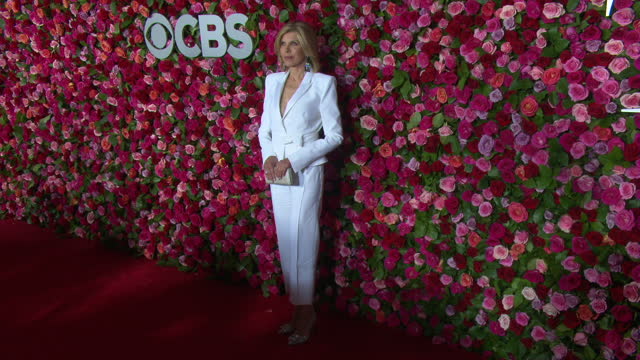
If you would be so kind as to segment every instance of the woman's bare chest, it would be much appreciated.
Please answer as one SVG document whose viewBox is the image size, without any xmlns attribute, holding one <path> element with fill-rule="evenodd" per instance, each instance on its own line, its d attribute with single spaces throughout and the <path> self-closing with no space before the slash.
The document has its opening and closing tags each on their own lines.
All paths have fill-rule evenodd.
<svg viewBox="0 0 640 360">
<path fill-rule="evenodd" d="M 282 92 L 280 102 L 280 109 L 281 115 L 284 114 L 286 109 L 287 105 L 295 93 L 299 86 L 299 84 L 295 84 L 287 82 Z"/>
</svg>

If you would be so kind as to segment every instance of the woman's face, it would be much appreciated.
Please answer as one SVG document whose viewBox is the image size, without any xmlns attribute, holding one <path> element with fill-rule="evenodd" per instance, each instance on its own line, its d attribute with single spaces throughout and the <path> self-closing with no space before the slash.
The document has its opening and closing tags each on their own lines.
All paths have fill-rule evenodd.
<svg viewBox="0 0 640 360">
<path fill-rule="evenodd" d="M 304 66 L 306 56 L 305 55 L 297 35 L 295 32 L 288 32 L 283 35 L 281 39 L 280 48 L 280 56 L 283 62 L 283 65 L 289 68 Z"/>
</svg>

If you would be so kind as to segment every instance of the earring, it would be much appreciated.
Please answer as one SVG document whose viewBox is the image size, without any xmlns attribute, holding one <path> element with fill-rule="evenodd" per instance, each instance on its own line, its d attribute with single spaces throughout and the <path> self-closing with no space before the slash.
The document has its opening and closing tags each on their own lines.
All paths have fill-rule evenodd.
<svg viewBox="0 0 640 360">
<path fill-rule="evenodd" d="M 312 67 L 310 59 L 310 57 L 307 57 L 307 60 L 305 66 L 305 70 L 306 72 L 310 72 L 312 71 Z"/>
</svg>

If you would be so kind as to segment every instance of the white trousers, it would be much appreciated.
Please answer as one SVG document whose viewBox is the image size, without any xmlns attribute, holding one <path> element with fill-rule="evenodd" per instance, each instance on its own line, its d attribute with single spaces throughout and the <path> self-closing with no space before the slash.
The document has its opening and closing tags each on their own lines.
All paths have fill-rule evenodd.
<svg viewBox="0 0 640 360">
<path fill-rule="evenodd" d="M 315 280 L 315 274 L 320 236 L 319 226 L 324 172 L 324 165 L 308 167 L 298 173 L 299 185 L 294 186 L 270 185 L 271 190 L 280 258 L 286 290 L 289 295 L 291 303 L 295 305 L 309 305 L 313 303 Z"/>
</svg>

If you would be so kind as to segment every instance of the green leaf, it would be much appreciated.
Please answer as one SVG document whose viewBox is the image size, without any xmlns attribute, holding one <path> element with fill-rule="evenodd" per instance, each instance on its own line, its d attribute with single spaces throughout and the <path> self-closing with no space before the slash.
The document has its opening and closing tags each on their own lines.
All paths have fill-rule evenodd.
<svg viewBox="0 0 640 360">
<path fill-rule="evenodd" d="M 400 90 L 401 95 L 406 99 L 408 98 L 410 94 L 413 89 L 411 82 L 407 81 L 405 81 Z"/>
<path fill-rule="evenodd" d="M 467 64 L 463 61 L 458 67 L 458 73 L 460 76 L 459 82 L 458 83 L 458 87 L 459 89 L 463 89 L 470 75 L 470 72 Z"/>
<path fill-rule="evenodd" d="M 422 116 L 420 112 L 415 112 L 411 117 L 409 123 L 407 127 L 408 129 L 412 129 L 418 126 L 419 126 L 420 123 L 422 119 Z"/>
<path fill-rule="evenodd" d="M 426 222 L 419 222 L 417 221 L 415 225 L 413 233 L 416 238 L 424 237 L 426 235 L 427 231 L 427 226 Z"/>
<path fill-rule="evenodd" d="M 607 154 L 601 155 L 599 158 L 603 166 L 603 174 L 610 174 L 614 166 L 621 164 L 624 159 L 623 151 L 619 147 L 615 147 Z"/>
<path fill-rule="evenodd" d="M 442 113 L 438 113 L 433 117 L 432 122 L 434 128 L 440 128 L 444 123 L 444 116 Z"/>
<path fill-rule="evenodd" d="M 391 83 L 394 88 L 400 87 L 402 85 L 406 82 L 408 78 L 408 74 L 406 72 L 399 70 L 394 71 L 394 76 Z"/>
<path fill-rule="evenodd" d="M 285 23 L 289 21 L 290 18 L 289 11 L 285 9 L 283 9 L 280 13 L 279 20 L 281 23 Z"/>
<path fill-rule="evenodd" d="M 566 7 L 569 12 L 572 12 L 577 6 L 580 2 L 580 0 L 569 0 Z"/>
<path fill-rule="evenodd" d="M 558 39 L 553 45 L 554 49 L 559 53 L 561 53 L 570 43 L 570 41 L 566 39 Z"/>
</svg>

